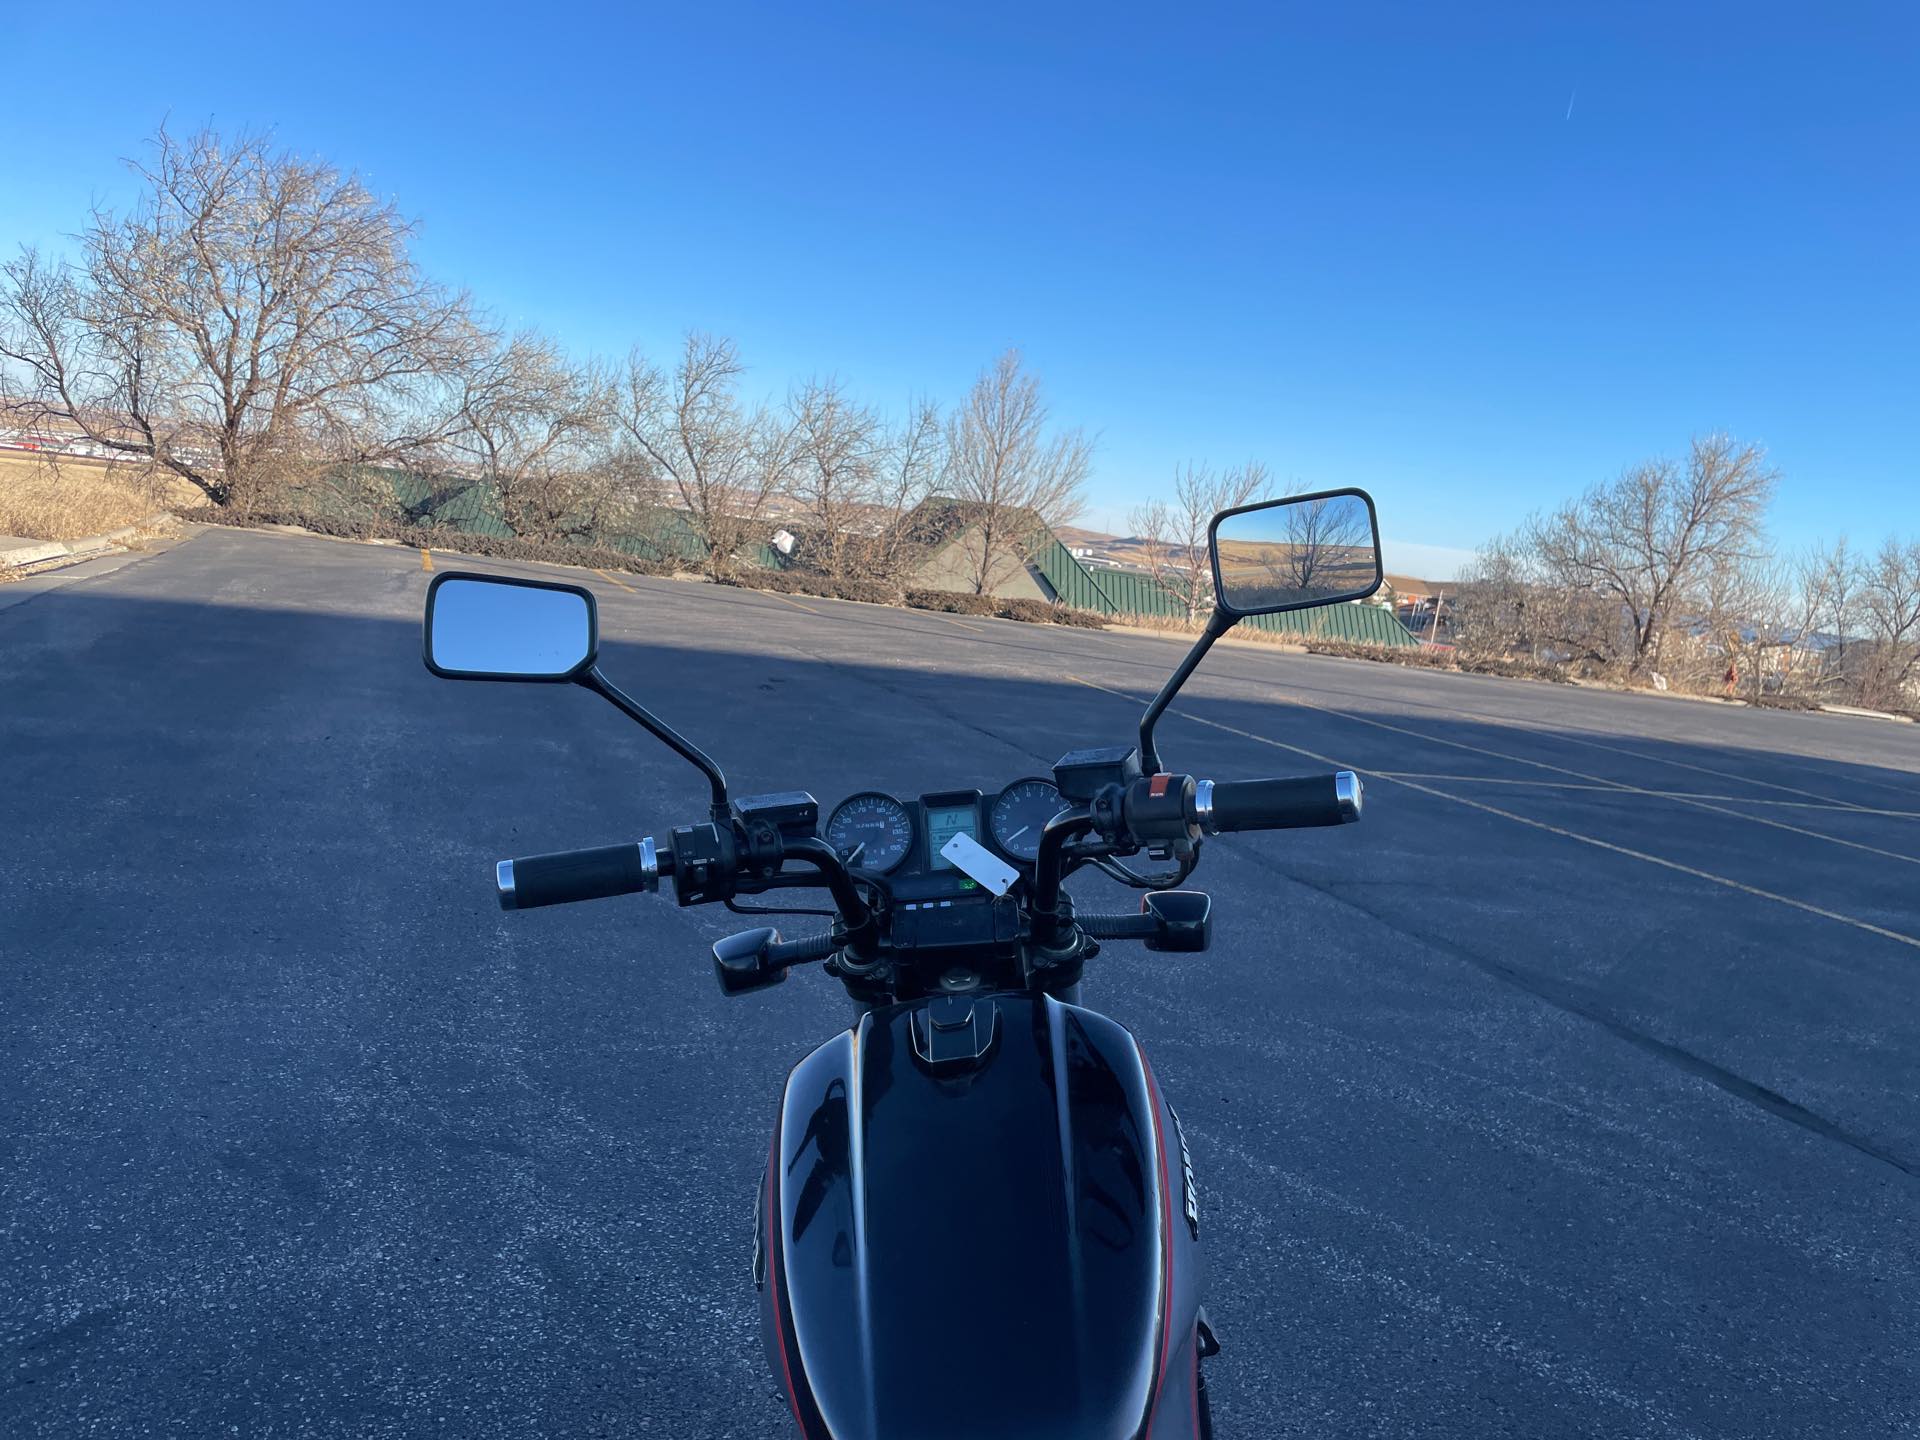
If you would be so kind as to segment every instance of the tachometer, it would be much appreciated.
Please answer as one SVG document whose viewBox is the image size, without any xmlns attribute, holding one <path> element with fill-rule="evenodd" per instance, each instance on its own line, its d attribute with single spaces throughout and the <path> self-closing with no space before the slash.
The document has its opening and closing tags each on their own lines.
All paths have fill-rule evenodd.
<svg viewBox="0 0 1920 1440">
<path fill-rule="evenodd" d="M 911 813 L 901 801 L 881 792 L 861 792 L 842 801 L 830 815 L 824 832 L 826 840 L 844 859 L 862 844 L 866 847 L 858 863 L 860 868 L 882 873 L 890 872 L 906 859 L 913 843 L 914 827 Z"/>
<path fill-rule="evenodd" d="M 1005 788 L 994 801 L 989 814 L 992 838 L 1007 855 L 1031 862 L 1037 858 L 1042 834 L 1047 822 L 1069 806 L 1059 790 L 1047 779 L 1029 778 L 1014 782 Z"/>
</svg>

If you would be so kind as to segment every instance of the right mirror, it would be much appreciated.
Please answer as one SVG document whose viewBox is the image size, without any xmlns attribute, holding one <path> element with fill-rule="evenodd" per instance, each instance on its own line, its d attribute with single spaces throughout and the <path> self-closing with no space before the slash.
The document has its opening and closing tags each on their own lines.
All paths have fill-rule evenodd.
<svg viewBox="0 0 1920 1440">
<path fill-rule="evenodd" d="M 1375 593 L 1382 581 L 1377 524 L 1371 499 L 1363 490 L 1343 489 L 1285 498 L 1222 512 L 1211 522 L 1210 545 L 1218 610 L 1234 618 L 1282 612 L 1360 599 Z"/>
</svg>

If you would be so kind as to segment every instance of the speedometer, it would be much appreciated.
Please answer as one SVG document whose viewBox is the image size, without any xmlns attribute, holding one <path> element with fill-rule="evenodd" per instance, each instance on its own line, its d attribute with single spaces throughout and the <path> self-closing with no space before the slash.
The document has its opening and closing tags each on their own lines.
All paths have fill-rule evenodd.
<svg viewBox="0 0 1920 1440">
<path fill-rule="evenodd" d="M 826 840 L 845 860 L 858 847 L 865 846 L 857 867 L 881 873 L 890 872 L 906 859 L 913 843 L 914 829 L 911 813 L 901 801 L 881 792 L 861 792 L 842 801 L 830 815 L 824 832 Z"/>
<path fill-rule="evenodd" d="M 991 836 L 1004 852 L 1015 858 L 1028 861 L 1036 860 L 1046 822 L 1070 806 L 1059 790 L 1048 779 L 1030 778 L 1017 781 L 1005 788 L 993 803 L 990 814 Z"/>
</svg>

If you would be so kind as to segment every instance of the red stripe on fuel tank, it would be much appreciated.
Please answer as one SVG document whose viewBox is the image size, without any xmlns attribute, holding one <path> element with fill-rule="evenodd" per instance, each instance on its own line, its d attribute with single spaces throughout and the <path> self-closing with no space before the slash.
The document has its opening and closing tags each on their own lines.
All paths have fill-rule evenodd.
<svg viewBox="0 0 1920 1440">
<path fill-rule="evenodd" d="M 782 1287 L 783 1261 L 775 1244 L 779 1198 L 776 1192 L 781 1124 L 777 1119 L 769 1157 L 765 1200 L 767 1212 L 767 1235 L 769 1274 L 773 1289 L 771 1300 L 773 1318 L 782 1376 L 798 1431 L 804 1438 L 807 1429 L 788 1360 L 785 1332 L 782 1320 Z"/>
<path fill-rule="evenodd" d="M 1143 1437 L 1151 1436 L 1171 1362 L 1173 1286 L 1173 1238 L 1171 1218 L 1170 1185 L 1161 1115 L 1161 1101 L 1156 1081 L 1143 1051 L 1135 1040 L 1136 1046 L 1148 1084 L 1159 1178 L 1163 1262 L 1162 1269 L 1162 1340 L 1160 1358 L 1152 1400 Z"/>
</svg>

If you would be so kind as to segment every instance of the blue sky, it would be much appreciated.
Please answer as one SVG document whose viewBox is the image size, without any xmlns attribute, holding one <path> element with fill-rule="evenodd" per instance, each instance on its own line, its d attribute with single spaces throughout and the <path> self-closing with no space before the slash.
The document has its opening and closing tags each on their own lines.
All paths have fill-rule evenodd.
<svg viewBox="0 0 1920 1440">
<path fill-rule="evenodd" d="M 272 127 L 285 144 L 357 168 L 424 222 L 423 259 L 515 322 L 541 324 L 582 352 L 666 347 L 687 326 L 733 334 L 768 393 L 809 372 L 833 372 L 890 406 L 921 390 L 951 400 L 1003 346 L 1021 346 L 1063 417 L 1099 436 L 1088 520 L 1115 523 L 1186 459 L 1262 458 L 1284 479 L 1373 489 L 1396 565 L 1433 571 L 1529 511 L 1714 427 L 1766 443 L 1786 477 L 1775 520 L 1782 541 L 1920 532 L 1920 474 L 1910 436 L 1920 401 L 1920 6 L 1657 4 L 1122 6 L 361 5 L 319 7 L 95 6 L 82 37 L 45 5 L 13 18 L 0 153 L 0 246 L 52 242 L 128 191 L 119 163 L 159 121 Z"/>
</svg>

